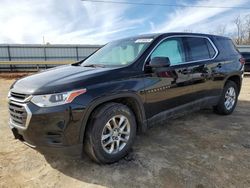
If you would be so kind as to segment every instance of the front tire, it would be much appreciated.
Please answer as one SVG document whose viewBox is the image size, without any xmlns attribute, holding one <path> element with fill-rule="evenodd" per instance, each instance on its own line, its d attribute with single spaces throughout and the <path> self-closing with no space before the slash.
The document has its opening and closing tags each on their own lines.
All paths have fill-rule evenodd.
<svg viewBox="0 0 250 188">
<path fill-rule="evenodd" d="M 225 85 L 221 96 L 218 105 L 214 107 L 214 112 L 223 115 L 227 115 L 231 114 L 234 110 L 236 106 L 238 99 L 239 90 L 235 82 L 228 80 Z"/>
<path fill-rule="evenodd" d="M 99 163 L 112 163 L 117 161 L 127 155 L 134 141 L 136 134 L 136 122 L 135 117 L 132 111 L 125 105 L 118 103 L 108 103 L 96 109 L 92 115 L 90 124 L 88 126 L 86 131 L 85 146 L 85 150 L 90 157 L 90 158 Z"/>
</svg>

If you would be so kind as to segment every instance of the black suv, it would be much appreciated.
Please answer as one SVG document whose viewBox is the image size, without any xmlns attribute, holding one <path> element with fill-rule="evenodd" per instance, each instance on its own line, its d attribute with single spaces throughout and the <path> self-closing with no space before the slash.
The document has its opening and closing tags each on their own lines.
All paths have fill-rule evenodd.
<svg viewBox="0 0 250 188">
<path fill-rule="evenodd" d="M 245 60 L 245 72 L 250 72 L 250 52 L 241 52 L 242 55 Z"/>
<path fill-rule="evenodd" d="M 94 160 L 100 163 L 112 163 L 122 158 L 127 154 L 133 143 L 137 133 L 146 131 L 149 126 L 160 123 L 165 119 L 187 111 L 191 111 L 206 107 L 212 106 L 216 113 L 226 115 L 232 113 L 236 105 L 241 86 L 244 66 L 244 61 L 230 39 L 225 37 L 195 33 L 167 33 L 138 36 L 119 40 L 107 44 L 84 60 L 73 64 L 53 68 L 16 81 L 10 88 L 9 97 L 10 126 L 15 137 L 32 147 L 43 153 L 64 154 L 74 156 L 81 156 L 84 150 Z"/>
</svg>

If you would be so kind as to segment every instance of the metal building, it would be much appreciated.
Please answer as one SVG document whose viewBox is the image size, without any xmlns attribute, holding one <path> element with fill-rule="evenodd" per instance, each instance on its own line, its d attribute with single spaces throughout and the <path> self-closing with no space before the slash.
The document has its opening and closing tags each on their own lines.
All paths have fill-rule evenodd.
<svg viewBox="0 0 250 188">
<path fill-rule="evenodd" d="M 4 44 L 0 44 L 0 71 L 9 70 L 23 70 L 41 68 L 46 68 L 56 66 L 56 65 L 72 63 L 85 58 L 99 48 L 100 48 L 100 45 L 46 45 L 28 44 L 22 45 L 24 44 L 10 44 L 12 45 Z"/>
</svg>

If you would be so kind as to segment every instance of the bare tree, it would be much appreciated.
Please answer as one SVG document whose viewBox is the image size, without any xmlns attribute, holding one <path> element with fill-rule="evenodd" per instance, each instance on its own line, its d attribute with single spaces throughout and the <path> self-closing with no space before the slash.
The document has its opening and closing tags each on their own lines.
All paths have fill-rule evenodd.
<svg viewBox="0 0 250 188">
<path fill-rule="evenodd" d="M 240 15 L 236 17 L 233 22 L 236 26 L 237 30 L 237 36 L 235 41 L 238 45 L 243 43 L 244 34 L 243 23 L 241 16 Z"/>
<path fill-rule="evenodd" d="M 224 36 L 228 34 L 227 33 L 226 31 L 227 25 L 225 24 L 221 24 L 223 25 L 219 25 L 213 32 L 210 33 Z"/>
<path fill-rule="evenodd" d="M 214 34 L 231 37 L 237 45 L 245 44 L 250 45 L 250 14 L 249 14 L 245 16 L 238 15 L 233 21 L 234 26 L 236 26 L 234 32 L 233 32 L 229 30 L 228 32 L 227 26 L 229 26 L 223 23 L 218 26 L 213 30 L 210 30 L 209 34 Z"/>
<path fill-rule="evenodd" d="M 245 39 L 246 44 L 250 44 L 250 14 L 249 14 L 245 16 L 245 24 L 244 24 L 246 35 L 245 33 L 246 39 L 246 41 Z"/>
</svg>

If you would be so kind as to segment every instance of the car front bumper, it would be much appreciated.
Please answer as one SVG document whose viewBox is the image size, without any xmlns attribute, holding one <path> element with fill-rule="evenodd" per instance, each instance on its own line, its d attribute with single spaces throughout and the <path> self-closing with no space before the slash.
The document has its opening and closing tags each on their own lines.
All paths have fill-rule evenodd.
<svg viewBox="0 0 250 188">
<path fill-rule="evenodd" d="M 41 108 L 37 106 L 31 102 L 23 103 L 17 103 L 14 101 L 9 101 L 9 107 L 12 111 L 10 117 L 10 122 L 9 124 L 15 138 L 23 142 L 27 145 L 35 149 L 44 154 L 53 154 L 70 156 L 75 157 L 80 157 L 82 153 L 83 146 L 80 135 L 85 109 L 82 105 L 74 104 L 69 104 L 52 107 Z M 23 110 L 22 116 L 26 116 L 22 124 L 15 116 L 21 106 Z M 13 111 L 13 106 L 15 107 Z"/>
</svg>

